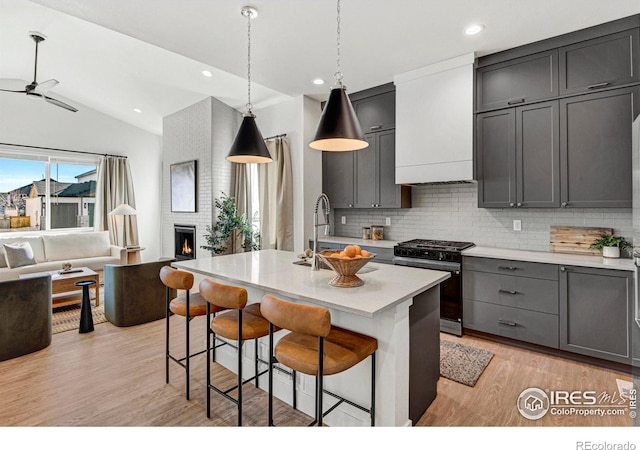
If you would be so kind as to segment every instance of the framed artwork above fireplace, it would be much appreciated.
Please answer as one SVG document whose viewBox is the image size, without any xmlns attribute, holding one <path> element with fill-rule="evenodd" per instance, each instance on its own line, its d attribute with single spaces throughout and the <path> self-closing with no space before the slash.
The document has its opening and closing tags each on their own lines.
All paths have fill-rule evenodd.
<svg viewBox="0 0 640 450">
<path fill-rule="evenodd" d="M 182 212 L 193 213 L 197 212 L 197 160 L 193 160 L 180 163 L 172 164 L 170 168 L 171 202 L 171 212 Z"/>
</svg>

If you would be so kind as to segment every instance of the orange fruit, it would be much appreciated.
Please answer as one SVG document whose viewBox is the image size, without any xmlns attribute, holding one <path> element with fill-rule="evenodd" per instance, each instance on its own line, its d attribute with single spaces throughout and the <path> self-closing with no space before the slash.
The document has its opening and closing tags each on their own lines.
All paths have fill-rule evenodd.
<svg viewBox="0 0 640 450">
<path fill-rule="evenodd" d="M 361 255 L 361 248 L 360 246 L 356 244 L 357 245 L 353 245 L 353 246 L 355 249 L 356 255 Z"/>
<path fill-rule="evenodd" d="M 345 251 L 340 251 L 339 256 L 339 257 L 343 258 L 347 257 Z"/>
<path fill-rule="evenodd" d="M 371 253 L 366 250 L 362 250 L 361 252 L 361 256 L 364 257 L 370 257 L 371 255 Z"/>
<path fill-rule="evenodd" d="M 345 247 L 344 252 L 347 257 L 352 258 L 356 256 L 356 250 L 355 246 L 351 245 L 349 245 Z"/>
</svg>

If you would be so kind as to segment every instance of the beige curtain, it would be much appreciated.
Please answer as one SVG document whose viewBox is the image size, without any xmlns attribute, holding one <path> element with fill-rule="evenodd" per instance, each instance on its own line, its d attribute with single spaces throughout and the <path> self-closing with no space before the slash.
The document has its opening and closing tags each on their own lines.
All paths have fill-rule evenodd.
<svg viewBox="0 0 640 450">
<path fill-rule="evenodd" d="M 265 141 L 273 160 L 270 164 L 258 164 L 260 226 L 261 240 L 261 249 L 268 249 L 293 250 L 293 194 L 291 156 L 288 141 L 284 138 L 276 138 Z"/>
<path fill-rule="evenodd" d="M 111 242 L 119 246 L 139 245 L 137 220 L 135 215 L 123 216 L 109 216 L 108 213 L 123 203 L 128 205 L 135 209 L 135 200 L 133 183 L 128 160 L 123 157 L 117 157 L 105 156 L 99 167 L 96 191 L 96 201 L 94 222 L 96 230 L 108 230 Z"/>
<path fill-rule="evenodd" d="M 232 163 L 231 184 L 231 191 L 229 195 L 234 198 L 237 210 L 237 214 L 240 215 L 246 214 L 250 218 L 252 208 L 248 177 L 246 164 L 242 164 Z M 234 246 L 233 253 L 243 252 L 242 239 L 236 239 L 233 244 Z"/>
</svg>

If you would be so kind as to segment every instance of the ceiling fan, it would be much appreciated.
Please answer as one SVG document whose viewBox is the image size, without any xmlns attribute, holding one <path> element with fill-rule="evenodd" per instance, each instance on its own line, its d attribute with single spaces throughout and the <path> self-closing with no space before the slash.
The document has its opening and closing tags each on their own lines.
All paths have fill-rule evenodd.
<svg viewBox="0 0 640 450">
<path fill-rule="evenodd" d="M 14 90 L 0 89 L 0 91 L 25 94 L 31 98 L 41 98 L 49 103 L 73 112 L 77 112 L 77 109 L 61 101 L 44 94 L 60 83 L 56 80 L 52 79 L 39 83 L 37 81 L 37 70 L 38 48 L 39 43 L 45 40 L 46 36 L 37 32 L 30 32 L 30 36 L 34 41 L 36 45 L 35 52 L 34 75 L 32 82 L 26 85 L 24 90 Z"/>
</svg>

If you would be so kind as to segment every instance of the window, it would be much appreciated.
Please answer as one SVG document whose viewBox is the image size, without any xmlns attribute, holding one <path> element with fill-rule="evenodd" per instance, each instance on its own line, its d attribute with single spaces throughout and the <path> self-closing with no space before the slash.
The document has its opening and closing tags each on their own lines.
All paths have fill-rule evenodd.
<svg viewBox="0 0 640 450">
<path fill-rule="evenodd" d="M 93 224 L 98 161 L 93 157 L 86 159 L 56 157 L 36 154 L 19 155 L 0 151 L 0 232 L 48 230 L 78 228 L 92 228 Z"/>
</svg>

